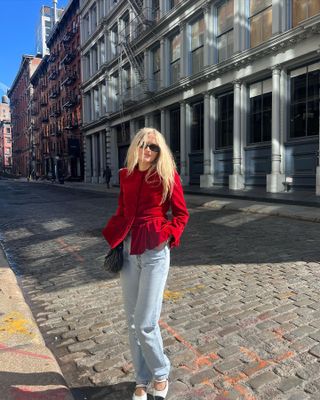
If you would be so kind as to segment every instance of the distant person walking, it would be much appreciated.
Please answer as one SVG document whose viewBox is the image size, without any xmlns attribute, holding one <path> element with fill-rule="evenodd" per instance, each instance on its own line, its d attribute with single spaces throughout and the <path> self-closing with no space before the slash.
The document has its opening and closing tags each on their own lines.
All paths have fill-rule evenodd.
<svg viewBox="0 0 320 400">
<path fill-rule="evenodd" d="M 103 176 L 105 178 L 106 178 L 107 187 L 110 188 L 110 180 L 112 176 L 111 170 L 109 166 L 107 165 L 104 171 Z"/>
</svg>

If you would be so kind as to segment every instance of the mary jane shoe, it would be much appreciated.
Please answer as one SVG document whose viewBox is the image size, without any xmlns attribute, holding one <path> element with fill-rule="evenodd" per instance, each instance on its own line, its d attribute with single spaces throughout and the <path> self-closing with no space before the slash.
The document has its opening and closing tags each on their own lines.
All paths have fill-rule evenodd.
<svg viewBox="0 0 320 400">
<path fill-rule="evenodd" d="M 153 394 L 154 400 L 164 400 L 166 398 L 168 391 L 169 387 L 169 383 L 167 379 L 165 388 L 163 390 L 159 390 L 155 389 L 153 390 Z"/>
</svg>

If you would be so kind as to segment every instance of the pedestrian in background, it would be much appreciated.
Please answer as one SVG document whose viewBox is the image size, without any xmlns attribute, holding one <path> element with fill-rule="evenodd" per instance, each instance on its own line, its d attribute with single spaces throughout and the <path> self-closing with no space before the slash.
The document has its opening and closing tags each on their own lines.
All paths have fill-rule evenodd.
<svg viewBox="0 0 320 400">
<path fill-rule="evenodd" d="M 153 128 L 143 128 L 137 132 L 129 147 L 126 162 L 126 168 L 120 169 L 120 191 L 117 210 L 102 232 L 112 248 L 123 242 L 124 246 L 124 262 L 120 275 L 124 304 L 129 332 L 129 339 L 136 380 L 136 386 L 132 400 L 147 400 L 147 390 L 149 383 L 153 381 L 153 394 L 157 400 L 165 399 L 168 391 L 168 380 L 170 368 L 170 362 L 163 350 L 163 344 L 159 324 L 163 295 L 170 263 L 170 248 L 178 246 L 181 236 L 189 217 L 185 202 L 180 178 L 176 170 L 175 162 L 162 134 Z M 166 215 L 170 207 L 173 215 L 170 221 Z"/>
<path fill-rule="evenodd" d="M 104 171 L 103 176 L 104 177 L 106 178 L 107 188 L 110 188 L 110 180 L 112 176 L 111 170 L 109 166 L 107 164 L 106 167 Z"/>
</svg>

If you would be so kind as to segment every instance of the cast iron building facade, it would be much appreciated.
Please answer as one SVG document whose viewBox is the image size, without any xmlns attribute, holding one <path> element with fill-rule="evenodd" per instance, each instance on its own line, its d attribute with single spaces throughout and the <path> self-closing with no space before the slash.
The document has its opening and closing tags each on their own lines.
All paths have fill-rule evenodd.
<svg viewBox="0 0 320 400">
<path fill-rule="evenodd" d="M 100 0 L 82 0 L 80 4 L 81 30 L 82 81 L 86 159 L 86 181 L 102 182 L 105 162 L 109 163 L 115 172 L 121 167 L 132 135 L 142 126 L 153 126 L 164 133 L 175 155 L 183 183 L 208 187 L 217 185 L 239 190 L 256 186 L 264 187 L 268 192 L 279 192 L 285 189 L 286 178 L 292 178 L 293 187 L 313 190 L 320 194 L 320 171 L 318 163 L 319 143 L 319 62 L 320 0 L 184 0 L 134 0 L 122 1 Z"/>
</svg>

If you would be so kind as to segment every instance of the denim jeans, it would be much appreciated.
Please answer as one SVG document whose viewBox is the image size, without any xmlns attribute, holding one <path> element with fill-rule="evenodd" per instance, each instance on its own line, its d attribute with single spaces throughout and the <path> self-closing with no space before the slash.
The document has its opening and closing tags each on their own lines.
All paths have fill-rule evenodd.
<svg viewBox="0 0 320 400">
<path fill-rule="evenodd" d="M 170 364 L 169 360 L 163 351 L 163 344 L 159 324 L 163 295 L 169 269 L 170 261 L 170 250 L 166 244 L 162 250 L 146 250 L 142 255 L 130 255 L 130 249 L 131 241 L 129 235 L 124 242 L 124 263 L 120 275 L 120 280 L 123 293 L 124 305 L 128 324 L 130 348 L 135 371 L 137 384 L 147 384 L 153 379 L 160 380 L 167 379 L 170 371 Z"/>
</svg>

